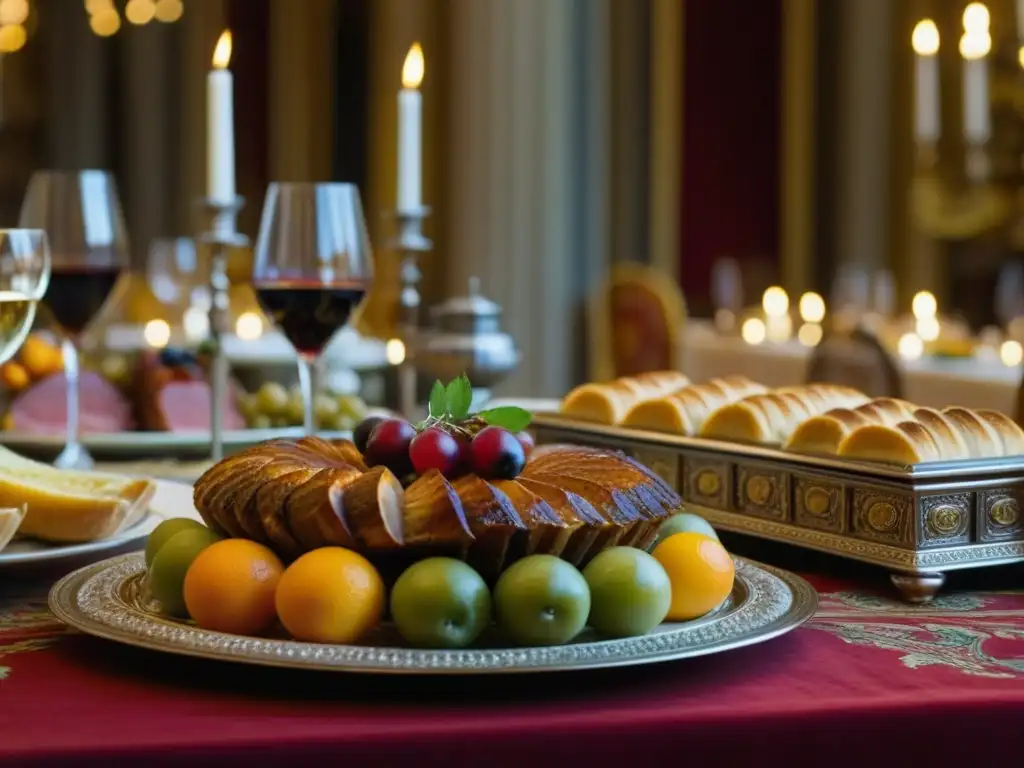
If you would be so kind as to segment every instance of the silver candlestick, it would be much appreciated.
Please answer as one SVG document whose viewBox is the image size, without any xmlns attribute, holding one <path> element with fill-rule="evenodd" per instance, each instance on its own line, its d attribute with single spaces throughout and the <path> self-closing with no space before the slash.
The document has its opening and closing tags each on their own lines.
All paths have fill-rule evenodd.
<svg viewBox="0 0 1024 768">
<path fill-rule="evenodd" d="M 229 375 L 228 364 L 223 345 L 223 335 L 229 332 L 229 295 L 230 281 L 227 274 L 227 261 L 231 249 L 244 247 L 249 240 L 237 231 L 237 215 L 244 205 L 244 198 L 239 196 L 228 202 L 205 198 L 201 202 L 205 223 L 205 234 L 201 235 L 200 242 L 209 245 L 211 256 L 210 272 L 209 341 L 212 347 L 209 374 L 211 393 L 211 411 L 210 415 L 211 435 L 211 459 L 219 462 L 223 457 L 223 424 L 228 395 Z"/>
<path fill-rule="evenodd" d="M 421 275 L 418 262 L 421 254 L 429 252 L 432 248 L 432 242 L 422 234 L 423 222 L 430 212 L 430 207 L 421 207 L 398 211 L 394 215 L 397 225 L 397 233 L 390 245 L 392 249 L 401 254 L 399 310 L 398 330 L 405 349 L 405 355 L 398 372 L 399 401 L 401 413 L 410 419 L 417 406 L 417 372 L 415 354 L 418 342 L 420 297 L 419 286 Z"/>
</svg>

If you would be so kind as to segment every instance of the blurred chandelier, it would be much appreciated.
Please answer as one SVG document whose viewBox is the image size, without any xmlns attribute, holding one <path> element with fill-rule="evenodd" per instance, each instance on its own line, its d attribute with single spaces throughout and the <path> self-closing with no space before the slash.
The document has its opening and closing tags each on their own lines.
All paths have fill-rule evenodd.
<svg viewBox="0 0 1024 768">
<path fill-rule="evenodd" d="M 129 24 L 141 26 L 150 22 L 171 23 L 178 21 L 183 15 L 183 0 L 126 0 L 122 11 L 118 10 L 115 0 L 84 0 L 84 7 L 89 19 L 90 29 L 100 37 L 113 36 L 122 26 L 122 15 Z M 30 0 L 0 0 L 0 55 L 13 53 L 21 49 L 26 43 L 35 18 Z"/>
<path fill-rule="evenodd" d="M 125 20 L 134 25 L 141 26 L 154 21 L 162 23 L 172 23 L 179 20 L 183 14 L 183 0 L 127 0 L 124 5 L 123 14 Z M 113 0 L 85 0 L 85 9 L 89 17 L 90 29 L 99 36 L 106 37 L 114 35 L 122 25 L 121 14 Z M 0 0 L 1 4 L 7 0 Z"/>
</svg>

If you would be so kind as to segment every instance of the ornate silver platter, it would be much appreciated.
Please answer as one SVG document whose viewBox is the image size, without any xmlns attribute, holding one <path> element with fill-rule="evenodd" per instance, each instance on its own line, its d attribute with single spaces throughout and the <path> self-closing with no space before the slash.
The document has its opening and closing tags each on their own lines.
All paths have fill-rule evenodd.
<svg viewBox="0 0 1024 768">
<path fill-rule="evenodd" d="M 816 592 L 802 577 L 737 558 L 737 577 L 732 594 L 718 609 L 697 621 L 665 624 L 647 636 L 607 641 L 586 633 L 570 645 L 538 648 L 505 648 L 485 643 L 471 650 L 422 650 L 403 648 L 394 630 L 386 626 L 361 646 L 308 644 L 284 639 L 243 637 L 208 631 L 156 615 L 147 607 L 142 587 L 145 570 L 143 554 L 133 553 L 88 566 L 61 579 L 50 592 L 49 607 L 60 620 L 87 634 L 143 648 L 202 658 L 299 669 L 396 674 L 480 674 L 580 670 L 653 663 L 712 654 L 763 642 L 794 629 L 813 615 L 818 601 Z"/>
</svg>

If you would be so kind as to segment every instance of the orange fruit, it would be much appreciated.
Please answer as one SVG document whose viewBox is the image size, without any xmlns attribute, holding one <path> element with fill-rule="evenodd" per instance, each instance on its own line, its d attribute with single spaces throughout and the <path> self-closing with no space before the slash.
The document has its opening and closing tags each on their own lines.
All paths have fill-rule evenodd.
<svg viewBox="0 0 1024 768">
<path fill-rule="evenodd" d="M 386 603 L 386 591 L 382 579 L 372 564 L 358 553 L 339 547 L 325 547 L 306 553 L 293 562 L 284 573 L 277 587 L 276 604 L 278 617 L 288 632 L 296 639 L 309 642 L 344 644 L 354 642 L 381 623 Z"/>
<path fill-rule="evenodd" d="M 18 357 L 31 379 L 37 380 L 63 370 L 63 357 L 60 349 L 50 344 L 39 335 L 29 335 L 23 344 Z"/>
<path fill-rule="evenodd" d="M 275 621 L 274 597 L 284 566 L 278 557 L 268 548 L 258 543 L 242 539 L 227 539 L 211 544 L 196 557 L 187 571 L 183 586 L 183 598 L 189 616 L 203 629 L 242 635 L 256 635 L 266 631 Z"/>
<path fill-rule="evenodd" d="M 19 363 L 12 360 L 4 364 L 0 369 L 0 379 L 11 391 L 18 391 L 28 386 L 31 382 L 29 374 L 25 367 Z"/>
<path fill-rule="evenodd" d="M 719 542 L 703 534 L 692 532 L 684 532 L 669 536 L 656 547 L 652 553 L 653 557 L 660 562 L 668 575 L 673 590 L 667 621 L 685 621 L 702 616 L 721 604 L 731 592 L 735 575 L 735 567 L 731 556 Z"/>
</svg>

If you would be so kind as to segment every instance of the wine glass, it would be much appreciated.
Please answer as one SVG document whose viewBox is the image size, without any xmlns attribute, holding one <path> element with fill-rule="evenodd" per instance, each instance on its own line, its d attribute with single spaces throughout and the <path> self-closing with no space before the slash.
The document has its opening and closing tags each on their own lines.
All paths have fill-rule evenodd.
<svg viewBox="0 0 1024 768">
<path fill-rule="evenodd" d="M 358 190 L 355 185 L 342 183 L 272 183 L 268 189 L 261 217 L 260 228 L 254 251 L 253 286 L 261 307 L 297 351 L 299 381 L 304 403 L 304 426 L 306 435 L 314 434 L 314 366 L 322 350 L 337 330 L 348 321 L 351 311 L 362 299 L 372 278 L 372 255 Z"/>
<path fill-rule="evenodd" d="M 61 330 L 67 394 L 67 430 L 65 447 L 54 463 L 57 467 L 84 469 L 93 467 L 93 460 L 80 441 L 79 380 L 78 342 L 87 325 L 100 311 L 128 263 L 128 246 L 123 217 L 114 179 L 107 171 L 84 170 L 74 172 L 40 171 L 31 177 L 21 209 L 20 226 L 44 229 L 49 240 L 52 256 L 51 276 L 44 300 Z"/>
<path fill-rule="evenodd" d="M 178 237 L 176 238 L 156 238 L 151 242 L 148 252 L 146 268 L 148 283 L 154 295 L 163 305 L 174 308 L 186 308 L 191 302 L 194 289 L 198 287 L 205 288 L 208 280 L 208 274 L 199 274 L 196 244 L 192 238 Z"/>
<path fill-rule="evenodd" d="M 18 351 L 31 330 L 36 314 L 37 305 L 45 293 L 50 276 L 50 253 L 45 233 L 41 230 L 23 229 L 0 229 L 0 363 L 6 362 Z"/>
</svg>

